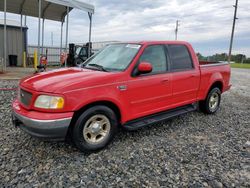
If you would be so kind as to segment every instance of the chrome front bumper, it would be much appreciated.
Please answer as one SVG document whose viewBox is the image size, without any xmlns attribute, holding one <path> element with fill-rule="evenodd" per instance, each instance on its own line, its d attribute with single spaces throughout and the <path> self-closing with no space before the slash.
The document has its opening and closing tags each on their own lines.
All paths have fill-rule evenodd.
<svg viewBox="0 0 250 188">
<path fill-rule="evenodd" d="M 64 140 L 67 134 L 70 123 L 72 118 L 67 118 L 51 120 L 40 120 L 28 118 L 19 114 L 14 111 L 13 111 L 12 115 L 12 119 L 13 123 L 16 127 L 20 127 L 22 130 L 35 137 L 43 138 L 45 139 L 60 140 Z"/>
</svg>

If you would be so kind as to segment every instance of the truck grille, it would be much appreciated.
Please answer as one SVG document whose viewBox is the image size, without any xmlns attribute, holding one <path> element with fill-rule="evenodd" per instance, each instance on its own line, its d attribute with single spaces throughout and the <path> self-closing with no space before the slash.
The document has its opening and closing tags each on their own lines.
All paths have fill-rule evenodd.
<svg viewBox="0 0 250 188">
<path fill-rule="evenodd" d="M 26 91 L 22 89 L 20 89 L 20 102 L 26 106 L 29 106 L 31 102 L 32 96 L 32 94 L 31 93 Z"/>
</svg>

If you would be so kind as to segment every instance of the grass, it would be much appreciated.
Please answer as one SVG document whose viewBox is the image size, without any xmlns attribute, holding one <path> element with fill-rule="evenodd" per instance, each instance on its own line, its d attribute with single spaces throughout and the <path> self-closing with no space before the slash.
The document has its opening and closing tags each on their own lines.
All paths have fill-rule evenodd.
<svg viewBox="0 0 250 188">
<path fill-rule="evenodd" d="M 232 63 L 234 64 L 230 64 L 232 68 L 241 68 L 250 69 L 250 64 L 244 64 L 236 63 Z"/>
</svg>

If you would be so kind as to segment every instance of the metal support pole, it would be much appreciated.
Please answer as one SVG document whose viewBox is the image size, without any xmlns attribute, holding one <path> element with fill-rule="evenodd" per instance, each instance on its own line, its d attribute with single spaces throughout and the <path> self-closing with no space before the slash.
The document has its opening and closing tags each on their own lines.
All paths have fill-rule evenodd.
<svg viewBox="0 0 250 188">
<path fill-rule="evenodd" d="M 45 19 L 43 17 L 42 26 L 42 54 L 44 54 L 44 23 Z"/>
<path fill-rule="evenodd" d="M 52 31 L 51 33 L 51 44 L 52 48 L 54 44 L 54 35 Z"/>
<path fill-rule="evenodd" d="M 23 65 L 23 40 L 24 42 L 23 37 L 23 22 L 22 24 L 23 20 L 23 16 L 21 13 L 20 18 L 20 24 L 21 38 L 21 62 L 22 60 L 21 64 Z"/>
<path fill-rule="evenodd" d="M 39 11 L 38 9 L 39 14 L 38 27 L 38 50 L 37 55 L 38 53 L 37 58 L 37 62 L 39 62 L 40 56 L 40 28 L 41 14 L 41 0 L 38 0 L 39 6 Z"/>
<path fill-rule="evenodd" d="M 27 16 L 25 14 L 24 21 L 24 25 L 26 28 L 27 24 Z"/>
<path fill-rule="evenodd" d="M 67 7 L 67 16 L 66 29 L 66 42 L 65 43 L 66 47 L 65 45 L 66 53 L 69 53 L 67 52 L 68 50 L 68 30 L 69 16 L 69 7 Z M 65 63 L 65 67 L 67 67 L 67 59 L 66 57 Z"/>
<path fill-rule="evenodd" d="M 229 53 L 228 60 L 229 64 L 231 60 L 231 54 L 232 50 L 233 40 L 234 35 L 235 25 L 236 19 L 239 19 L 235 16 L 237 16 L 238 0 L 236 0 L 234 7 L 235 7 L 234 16 L 232 30 L 230 42 Z"/>
<path fill-rule="evenodd" d="M 6 14 L 7 4 L 7 0 L 4 0 L 4 57 L 3 68 L 3 72 L 7 71 L 6 70 L 7 62 L 7 39 L 6 24 Z"/>
<path fill-rule="evenodd" d="M 179 39 L 178 38 L 178 27 L 180 26 L 179 21 L 178 19 L 176 22 L 175 36 L 175 40 Z"/>
<path fill-rule="evenodd" d="M 62 52 L 62 44 L 63 30 L 63 20 L 61 23 L 61 32 L 60 45 L 60 56 Z"/>
<path fill-rule="evenodd" d="M 91 55 L 91 47 L 92 49 L 91 39 L 92 25 L 92 13 L 88 12 L 89 20 L 90 20 L 89 31 L 89 42 L 88 53 L 88 57 L 92 56 Z"/>
<path fill-rule="evenodd" d="M 27 43 L 28 39 L 27 36 L 28 38 L 27 31 L 28 33 L 27 29 L 24 36 L 25 44 L 25 53 L 26 51 L 25 56 L 25 60 L 27 60 Z M 25 14 L 24 21 L 24 26 L 27 27 L 27 17 Z"/>
</svg>

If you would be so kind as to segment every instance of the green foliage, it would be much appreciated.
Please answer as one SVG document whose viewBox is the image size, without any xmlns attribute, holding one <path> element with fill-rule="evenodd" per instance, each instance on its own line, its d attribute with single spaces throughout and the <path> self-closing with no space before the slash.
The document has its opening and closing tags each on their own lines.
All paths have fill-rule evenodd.
<svg viewBox="0 0 250 188">
<path fill-rule="evenodd" d="M 203 56 L 202 55 L 202 54 L 198 52 L 197 54 L 196 54 L 199 60 L 205 61 L 207 58 Z"/>
<path fill-rule="evenodd" d="M 199 60 L 214 61 L 227 61 L 228 59 L 228 54 L 224 53 L 218 54 L 217 52 L 215 55 L 209 56 L 204 56 L 200 53 L 197 53 L 197 56 Z M 235 55 L 231 55 L 231 61 L 236 62 L 234 63 L 239 63 L 250 64 L 250 58 L 247 58 L 246 55 L 242 54 L 237 54 Z"/>
<path fill-rule="evenodd" d="M 250 69 L 250 62 L 249 64 L 245 64 L 244 62 L 244 64 L 240 63 L 233 63 L 231 64 L 230 64 L 232 68 L 243 68 Z"/>
<path fill-rule="evenodd" d="M 250 58 L 249 58 L 245 60 L 242 62 L 245 64 L 250 64 Z"/>
</svg>

